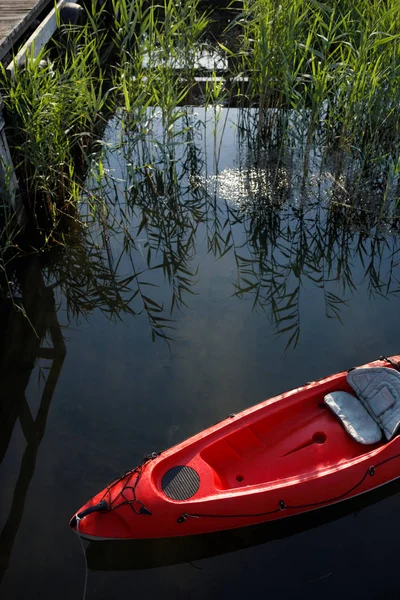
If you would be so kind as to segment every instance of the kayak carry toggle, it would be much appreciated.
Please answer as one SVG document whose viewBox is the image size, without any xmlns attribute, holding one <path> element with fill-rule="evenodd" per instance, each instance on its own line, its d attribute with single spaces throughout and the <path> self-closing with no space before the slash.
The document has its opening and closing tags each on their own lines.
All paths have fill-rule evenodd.
<svg viewBox="0 0 400 600">
<path fill-rule="evenodd" d="M 107 510 L 108 510 L 108 504 L 105 500 L 101 500 L 98 504 L 92 506 L 78 513 L 71 519 L 70 524 L 71 527 L 76 527 L 77 521 L 78 520 L 80 520 L 90 514 L 94 512 L 103 512 Z"/>
</svg>

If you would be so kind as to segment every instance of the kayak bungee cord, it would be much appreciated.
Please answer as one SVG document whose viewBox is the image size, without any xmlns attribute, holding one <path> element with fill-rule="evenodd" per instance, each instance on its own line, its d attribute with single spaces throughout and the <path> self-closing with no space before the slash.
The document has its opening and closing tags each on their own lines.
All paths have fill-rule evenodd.
<svg viewBox="0 0 400 600">
<path fill-rule="evenodd" d="M 122 476 L 117 477 L 109 482 L 99 503 L 88 508 L 76 514 L 71 520 L 70 525 L 77 526 L 77 534 L 78 532 L 78 524 L 80 520 L 89 514 L 95 512 L 100 512 L 104 513 L 112 511 L 124 505 L 129 505 L 136 514 L 145 515 L 152 515 L 151 511 L 145 507 L 143 503 L 136 497 L 136 488 L 141 477 L 144 468 L 149 461 L 153 460 L 159 456 L 162 452 L 153 452 L 144 456 L 141 464 L 133 469 L 125 472 Z M 111 500 L 111 491 L 113 487 L 123 480 L 126 480 L 122 488 L 113 500 Z M 133 495 L 133 500 L 129 500 L 124 494 L 124 490 L 131 490 Z M 130 478 L 136 474 L 136 478 L 133 485 L 128 485 Z M 114 504 L 120 496 L 124 499 L 117 504 Z M 109 501 L 104 499 L 108 495 Z"/>
<path fill-rule="evenodd" d="M 185 522 L 187 518 L 254 518 L 271 515 L 287 509 L 298 510 L 320 506 L 324 504 L 331 504 L 340 501 L 362 485 L 362 484 L 368 476 L 373 477 L 375 474 L 377 468 L 397 458 L 400 458 L 400 453 L 397 454 L 369 467 L 359 482 L 344 493 L 336 497 L 334 497 L 321 501 L 300 505 L 294 505 L 286 504 L 284 500 L 279 500 L 279 507 L 274 510 L 260 513 L 238 514 L 211 514 L 189 513 L 183 513 L 177 520 L 178 524 Z"/>
<path fill-rule="evenodd" d="M 156 458 L 162 453 L 160 452 L 153 452 L 144 456 L 141 464 L 135 468 L 126 472 L 124 475 L 113 480 L 108 484 L 100 502 L 105 502 L 107 507 L 99 510 L 107 512 L 116 509 L 122 506 L 128 504 L 133 510 L 137 514 L 152 515 L 151 511 L 145 507 L 143 503 L 136 497 L 136 488 L 141 477 L 143 470 L 147 463 Z M 104 500 L 107 495 L 111 499 L 111 490 L 115 485 L 124 480 L 126 480 L 122 488 L 114 499 L 107 502 Z M 124 494 L 125 490 L 132 490 L 133 500 L 129 500 Z M 128 485 L 130 478 L 136 474 L 136 478 L 133 485 Z M 117 504 L 114 504 L 119 497 L 123 497 L 123 500 Z"/>
</svg>

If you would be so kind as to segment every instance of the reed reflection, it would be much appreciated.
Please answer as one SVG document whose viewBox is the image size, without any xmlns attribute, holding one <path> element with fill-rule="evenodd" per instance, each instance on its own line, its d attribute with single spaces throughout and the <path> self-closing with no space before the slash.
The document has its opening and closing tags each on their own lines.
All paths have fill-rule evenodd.
<svg viewBox="0 0 400 600">
<path fill-rule="evenodd" d="M 173 339 L 178 311 L 190 306 L 192 294 L 200 291 L 202 240 L 205 235 L 208 253 L 217 260 L 229 253 L 237 270 L 228 293 L 240 298 L 252 297 L 254 310 L 261 310 L 271 322 L 276 333 L 285 337 L 287 348 L 295 347 L 300 338 L 301 326 L 300 300 L 305 283 L 318 287 L 324 303 L 326 317 L 340 320 L 343 308 L 360 285 L 367 285 L 370 297 L 397 295 L 399 290 L 398 269 L 399 263 L 397 193 L 397 178 L 388 172 L 382 178 L 382 166 L 369 172 L 369 179 L 362 179 L 353 158 L 333 155 L 304 146 L 304 115 L 282 115 L 257 109 L 222 109 L 202 112 L 193 107 L 181 107 L 174 113 L 165 114 L 157 108 L 147 110 L 140 126 L 134 114 L 121 114 L 113 120 L 106 135 L 103 153 L 97 159 L 88 181 L 81 212 L 84 224 L 75 243 L 64 249 L 64 258 L 57 266 L 57 279 L 65 295 L 71 317 L 99 306 L 113 316 L 146 314 L 153 338 Z M 231 144 L 232 167 L 220 167 L 227 159 L 220 154 L 224 138 L 227 145 Z M 227 123 L 232 121 L 236 127 L 228 131 Z"/>
</svg>

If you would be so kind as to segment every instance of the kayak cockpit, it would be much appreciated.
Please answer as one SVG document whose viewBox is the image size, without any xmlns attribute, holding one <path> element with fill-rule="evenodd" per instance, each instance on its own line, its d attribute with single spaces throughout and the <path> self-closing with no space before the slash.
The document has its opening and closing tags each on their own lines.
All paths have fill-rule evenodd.
<svg viewBox="0 0 400 600">
<path fill-rule="evenodd" d="M 295 476 L 303 476 L 330 468 L 355 458 L 369 450 L 350 437 L 327 407 L 317 403 L 313 405 L 299 405 L 297 411 L 293 411 L 275 427 L 271 427 L 270 419 L 266 418 L 240 429 L 210 445 L 200 453 L 202 459 L 215 471 L 217 486 L 221 489 L 229 489 L 247 486 L 261 485 L 280 481 Z"/>
<path fill-rule="evenodd" d="M 308 477 L 357 458 L 379 445 L 365 447 L 350 437 L 331 410 L 324 404 L 324 397 L 332 388 L 332 382 L 309 389 L 305 388 L 281 402 L 279 398 L 236 421 L 230 419 L 226 426 L 226 432 L 220 429 L 174 455 L 173 461 L 168 458 L 157 466 L 154 473 L 157 488 L 164 494 L 163 478 L 168 473 L 173 476 L 173 468 L 184 465 L 199 474 L 200 482 L 193 500 L 216 495 L 216 491 L 241 490 L 248 486 L 269 486 L 280 485 L 282 481 L 294 477 Z M 346 381 L 345 377 L 335 382 L 335 388 L 346 387 Z"/>
<path fill-rule="evenodd" d="M 301 477 L 340 465 L 365 454 L 385 443 L 382 432 L 388 441 L 394 437 L 400 425 L 400 373 L 390 368 L 355 369 L 335 383 L 335 391 L 325 394 L 325 389 L 316 389 L 314 394 L 305 398 L 301 394 L 278 411 L 266 410 L 264 415 L 214 442 L 201 451 L 201 458 L 215 471 L 217 486 L 223 489 L 266 484 L 276 482 L 295 476 Z"/>
</svg>

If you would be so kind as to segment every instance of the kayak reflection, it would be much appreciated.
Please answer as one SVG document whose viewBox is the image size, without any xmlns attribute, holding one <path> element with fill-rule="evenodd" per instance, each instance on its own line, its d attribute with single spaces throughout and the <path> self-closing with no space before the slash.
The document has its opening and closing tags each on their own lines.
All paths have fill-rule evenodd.
<svg viewBox="0 0 400 600">
<path fill-rule="evenodd" d="M 89 569 L 93 571 L 110 571 L 137 570 L 162 567 L 214 557 L 219 555 L 244 549 L 293 536 L 329 523 L 358 512 L 383 500 L 400 493 L 400 478 L 380 488 L 358 497 L 304 514 L 273 522 L 220 532 L 171 538 L 139 540 L 126 540 L 91 542 L 87 545 L 86 553 Z"/>
</svg>

